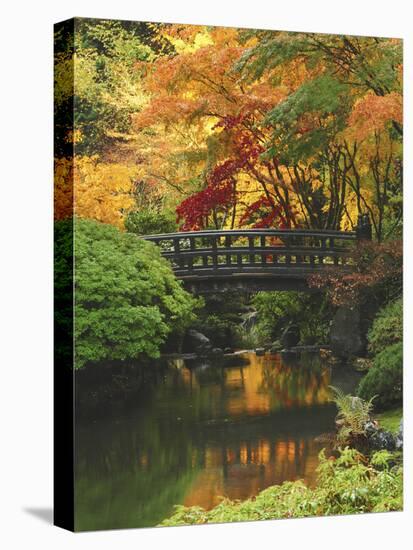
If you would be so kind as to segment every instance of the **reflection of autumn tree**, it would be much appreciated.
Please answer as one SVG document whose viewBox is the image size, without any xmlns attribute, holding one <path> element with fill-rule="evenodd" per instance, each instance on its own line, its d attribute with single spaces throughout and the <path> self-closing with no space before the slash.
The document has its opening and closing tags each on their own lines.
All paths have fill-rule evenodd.
<svg viewBox="0 0 413 550">
<path fill-rule="evenodd" d="M 303 406 L 327 403 L 330 398 L 329 381 L 330 383 L 330 371 L 324 366 L 322 366 L 318 358 L 315 359 L 310 356 L 306 360 L 294 358 L 287 363 L 280 359 L 277 363 L 269 362 L 263 365 L 263 377 L 261 389 L 268 393 L 272 401 L 282 403 L 284 407 Z"/>
<path fill-rule="evenodd" d="M 218 502 L 220 496 L 244 499 L 271 485 L 287 480 L 304 479 L 311 484 L 314 480 L 317 457 L 321 445 L 313 441 L 316 436 L 329 430 L 334 414 L 325 414 L 327 408 L 308 406 L 325 403 L 328 379 L 323 376 L 322 369 L 312 362 L 286 365 L 276 356 L 259 357 L 249 353 L 250 365 L 246 367 L 216 367 L 187 369 L 182 360 L 170 364 L 168 369 L 160 372 L 155 386 L 147 384 L 145 394 L 145 406 L 126 415 L 80 427 L 77 433 L 77 485 L 77 504 L 80 528 L 118 527 L 137 526 L 138 517 L 142 525 L 152 525 L 171 512 L 172 506 L 179 503 L 196 504 L 209 508 Z M 305 386 L 305 391 L 301 394 L 292 379 Z M 317 383 L 322 390 L 314 391 Z M 282 378 L 283 371 L 289 374 Z"/>
<path fill-rule="evenodd" d="M 184 505 L 189 506 L 197 505 L 209 509 L 219 503 L 224 496 L 234 500 L 244 500 L 250 496 L 271 485 L 281 483 L 286 480 L 293 480 L 305 478 L 307 483 L 311 486 L 315 481 L 315 469 L 318 463 L 317 456 L 321 447 L 311 439 L 297 438 L 291 438 L 273 439 L 245 440 L 235 444 L 225 444 L 221 447 L 213 447 L 206 450 L 205 460 L 199 473 L 185 497 Z"/>
</svg>

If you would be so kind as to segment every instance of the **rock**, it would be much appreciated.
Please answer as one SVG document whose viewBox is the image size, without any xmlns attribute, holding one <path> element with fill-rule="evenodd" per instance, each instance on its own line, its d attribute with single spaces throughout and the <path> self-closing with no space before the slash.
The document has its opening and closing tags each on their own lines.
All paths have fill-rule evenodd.
<svg viewBox="0 0 413 550">
<path fill-rule="evenodd" d="M 326 360 L 331 358 L 332 357 L 332 353 L 331 350 L 325 347 L 320 347 L 320 356 L 322 359 L 326 359 Z"/>
<path fill-rule="evenodd" d="M 327 356 L 327 363 L 332 366 L 336 365 L 343 364 L 343 358 L 332 355 L 331 354 L 328 358 Z"/>
<path fill-rule="evenodd" d="M 330 346 L 333 353 L 338 356 L 345 357 L 359 355 L 364 351 L 365 345 L 361 334 L 359 310 L 341 307 L 337 311 L 332 322 L 330 329 Z"/>
<path fill-rule="evenodd" d="M 396 437 L 390 432 L 379 428 L 376 421 L 368 421 L 364 427 L 366 435 L 369 445 L 372 449 L 379 450 L 385 450 L 392 451 L 397 448 Z"/>
<path fill-rule="evenodd" d="M 265 348 L 256 348 L 255 351 L 256 355 L 259 356 L 264 356 L 265 354 Z"/>
<path fill-rule="evenodd" d="M 297 353 L 319 353 L 320 349 L 319 345 L 297 345 L 299 346 L 295 346 L 288 350 L 289 351 Z"/>
<path fill-rule="evenodd" d="M 354 411 L 355 410 L 358 408 L 360 409 L 363 402 L 363 400 L 359 397 L 355 396 L 351 396 L 351 407 Z"/>
<path fill-rule="evenodd" d="M 371 447 L 378 450 L 386 450 L 391 451 L 395 450 L 396 446 L 396 439 L 394 435 L 390 432 L 380 429 L 379 429 L 369 437 L 369 442 Z"/>
<path fill-rule="evenodd" d="M 229 354 L 233 353 L 233 349 L 230 347 L 226 347 L 225 349 L 224 347 L 224 352 L 225 354 Z"/>
<path fill-rule="evenodd" d="M 375 434 L 378 430 L 378 424 L 376 421 L 372 421 L 370 420 L 365 424 L 364 428 L 366 435 L 368 438 Z"/>
<path fill-rule="evenodd" d="M 207 354 L 211 351 L 212 347 L 210 340 L 204 335 L 196 330 L 191 329 L 187 331 L 184 343 L 184 347 L 186 351 L 190 352 L 194 352 L 202 355 Z"/>
<path fill-rule="evenodd" d="M 297 325 L 289 325 L 284 331 L 281 337 L 281 344 L 284 349 L 288 349 L 293 347 L 297 345 L 300 339 L 300 333 L 299 329 Z"/>
<path fill-rule="evenodd" d="M 242 326 L 244 330 L 248 332 L 249 331 L 254 328 L 257 323 L 258 319 L 258 312 L 254 310 L 255 311 L 251 311 L 245 315 L 244 321 L 242 322 Z"/>
<path fill-rule="evenodd" d="M 211 355 L 218 356 L 222 356 L 224 353 L 222 349 L 217 347 L 216 347 L 211 350 Z"/>
<path fill-rule="evenodd" d="M 395 444 L 396 450 L 402 450 L 403 448 L 403 417 L 400 422 L 399 431 L 395 438 Z"/>
<path fill-rule="evenodd" d="M 395 449 L 398 450 L 403 450 L 403 437 L 400 437 L 399 433 L 395 438 Z"/>
<path fill-rule="evenodd" d="M 282 347 L 281 343 L 279 340 L 275 340 L 277 341 L 272 342 L 270 347 L 270 351 L 271 353 L 275 353 L 281 351 Z"/>
<path fill-rule="evenodd" d="M 355 370 L 359 372 L 366 372 L 372 365 L 372 361 L 371 359 L 363 358 L 359 358 L 361 357 L 354 359 L 352 365 Z"/>
</svg>

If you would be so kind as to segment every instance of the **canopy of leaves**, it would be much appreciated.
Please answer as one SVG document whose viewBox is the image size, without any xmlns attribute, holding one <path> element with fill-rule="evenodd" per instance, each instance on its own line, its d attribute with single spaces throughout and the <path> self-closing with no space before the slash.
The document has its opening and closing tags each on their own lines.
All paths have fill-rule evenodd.
<svg viewBox="0 0 413 550">
<path fill-rule="evenodd" d="M 369 213 L 375 238 L 382 240 L 401 233 L 402 205 L 402 42 L 396 39 L 231 29 L 200 26 L 76 19 L 73 44 L 61 28 L 56 39 L 56 116 L 57 126 L 75 105 L 75 125 L 57 145 L 58 161 L 68 157 L 74 144 L 77 157 L 94 158 L 95 166 L 85 186 L 75 178 L 79 201 L 96 189 L 101 206 L 88 199 L 76 214 L 123 227 L 127 211 L 140 211 L 143 201 L 177 213 L 180 229 L 252 227 L 293 227 L 353 229 L 359 213 Z M 112 175 L 103 179 L 96 162 Z M 106 190 L 105 196 L 99 195 L 102 185 Z"/>
<path fill-rule="evenodd" d="M 74 105 L 74 121 L 76 129 L 75 145 L 78 154 L 97 154 L 113 142 L 113 134 L 117 132 L 127 132 L 130 126 L 130 115 L 141 107 L 144 101 L 140 85 L 140 74 L 134 69 L 137 61 L 149 60 L 154 57 L 153 51 L 147 43 L 145 33 L 141 36 L 119 21 L 82 19 L 76 18 L 74 22 L 74 32 L 71 43 L 59 29 L 55 42 L 55 78 L 56 82 L 55 105 L 55 114 L 57 121 L 63 116 L 69 105 Z M 68 135 L 65 143 L 59 144 L 60 154 L 69 154 L 73 136 Z M 69 67 L 74 78 L 74 85 L 67 77 Z"/>
<path fill-rule="evenodd" d="M 158 357 L 168 334 L 172 332 L 180 333 L 192 321 L 197 302 L 181 286 L 174 276 L 168 262 L 161 258 L 157 247 L 130 234 L 121 233 L 114 227 L 93 221 L 76 219 L 74 237 L 75 245 L 75 367 L 80 368 L 88 362 L 133 359 L 143 356 Z M 62 249 L 62 255 L 72 252 L 63 231 L 56 245 Z M 57 277 L 64 276 L 64 270 L 60 273 L 58 264 Z"/>
<path fill-rule="evenodd" d="M 400 193 L 401 178 L 397 165 L 401 157 L 401 87 L 400 83 L 401 43 L 395 40 L 276 32 L 224 30 L 211 29 L 205 45 L 190 46 L 180 54 L 155 60 L 143 85 L 150 97 L 148 103 L 135 119 L 140 129 L 146 131 L 149 126 L 157 137 L 164 131 L 172 132 L 169 144 L 172 156 L 178 151 L 183 152 L 183 145 L 173 132 L 196 136 L 187 140 L 185 150 L 188 160 L 197 150 L 207 152 L 204 162 L 199 155 L 193 166 L 204 185 L 194 193 L 184 185 L 180 187 L 184 197 L 177 211 L 183 229 L 251 224 L 250 207 L 265 198 L 267 207 L 253 223 L 268 226 L 299 226 L 340 229 L 353 226 L 358 213 L 367 210 L 373 220 L 374 232 L 380 240 L 383 236 L 387 205 Z M 211 182 L 222 167 L 231 168 L 224 185 Z M 207 144 L 215 142 L 213 157 Z M 195 29 L 192 38 L 202 29 Z"/>
</svg>

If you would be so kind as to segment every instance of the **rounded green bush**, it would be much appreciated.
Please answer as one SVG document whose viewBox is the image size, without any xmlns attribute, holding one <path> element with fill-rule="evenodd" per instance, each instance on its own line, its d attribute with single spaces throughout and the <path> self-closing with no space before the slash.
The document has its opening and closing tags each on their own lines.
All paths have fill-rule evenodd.
<svg viewBox="0 0 413 550">
<path fill-rule="evenodd" d="M 372 326 L 368 334 L 369 349 L 374 355 L 382 351 L 387 347 L 398 342 L 402 342 L 403 332 L 403 309 L 402 298 L 388 304 L 383 308 L 380 311 L 376 317 Z"/>
<path fill-rule="evenodd" d="M 132 359 L 142 356 L 159 357 L 161 346 L 172 331 L 181 332 L 194 320 L 194 311 L 198 302 L 184 290 L 174 275 L 169 263 L 161 257 L 159 250 L 155 245 L 130 234 L 121 232 L 115 227 L 94 221 L 77 219 L 74 223 L 74 253 L 75 317 L 74 326 L 75 348 L 75 368 L 82 368 L 87 362 Z M 67 276 L 66 270 L 70 268 L 71 242 L 70 232 L 56 231 L 57 256 L 62 259 L 56 267 L 56 280 Z"/>
<path fill-rule="evenodd" d="M 375 404 L 381 407 L 385 407 L 402 401 L 403 389 L 403 350 L 402 343 L 399 342 L 386 348 L 375 356 L 373 365 L 365 376 L 360 382 L 357 391 L 358 395 L 364 399 L 370 399 L 376 395 Z"/>
</svg>

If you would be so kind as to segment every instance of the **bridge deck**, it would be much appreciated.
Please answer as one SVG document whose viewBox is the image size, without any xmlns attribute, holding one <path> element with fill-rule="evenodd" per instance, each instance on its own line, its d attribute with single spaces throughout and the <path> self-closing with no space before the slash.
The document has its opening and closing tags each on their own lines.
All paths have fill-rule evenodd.
<svg viewBox="0 0 413 550">
<path fill-rule="evenodd" d="M 171 262 L 175 274 L 192 290 L 205 292 L 209 289 L 245 288 L 260 289 L 308 288 L 307 281 L 309 276 L 329 266 L 338 266 L 344 270 L 350 269 L 351 252 L 357 239 L 356 232 L 295 230 L 250 229 L 220 231 L 216 230 L 184 232 L 171 234 L 149 235 L 143 238 L 160 246 L 163 256 Z"/>
</svg>

